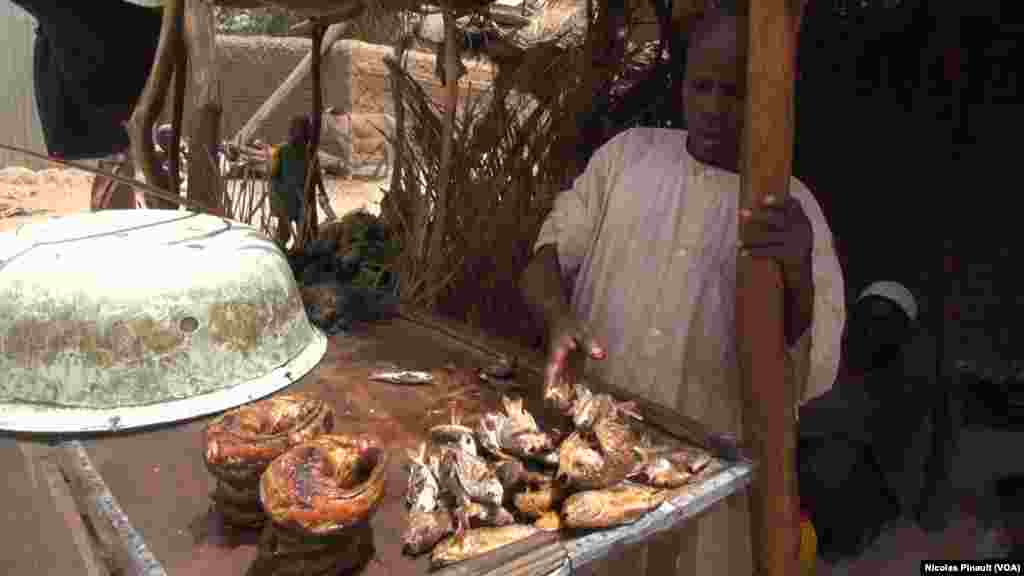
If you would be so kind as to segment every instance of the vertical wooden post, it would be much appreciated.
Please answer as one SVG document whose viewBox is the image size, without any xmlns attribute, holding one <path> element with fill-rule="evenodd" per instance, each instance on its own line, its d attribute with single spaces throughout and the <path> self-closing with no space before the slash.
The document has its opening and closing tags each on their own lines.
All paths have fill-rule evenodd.
<svg viewBox="0 0 1024 576">
<path fill-rule="evenodd" d="M 306 173 L 304 191 L 304 219 L 295 245 L 295 249 L 300 249 L 308 242 L 314 239 L 317 233 L 317 220 L 316 187 L 320 170 L 318 159 L 318 151 L 322 121 L 322 83 L 321 50 L 326 27 L 320 22 L 315 19 L 312 40 L 311 63 L 313 108 L 310 140 L 308 144 L 306 158 Z"/>
<path fill-rule="evenodd" d="M 799 545 L 795 450 L 796 446 L 795 387 L 787 379 L 785 358 L 783 287 L 781 271 L 773 261 L 741 257 L 738 261 L 737 290 L 737 335 L 742 377 L 747 394 L 745 418 L 749 441 L 760 463 L 752 491 L 752 535 L 757 575 L 790 576 L 797 574 Z M 788 192 L 791 173 L 794 118 L 793 107 L 796 27 L 800 10 L 797 0 L 746 0 L 738 3 L 741 20 L 739 41 L 748 45 L 745 123 L 742 157 L 742 207 L 754 209 L 770 194 L 783 198 Z"/>
<path fill-rule="evenodd" d="M 174 40 L 174 65 L 172 111 L 172 139 L 166 152 L 168 156 L 169 178 L 169 188 L 172 194 L 177 195 L 181 193 L 180 171 L 181 149 L 180 145 L 188 71 L 188 53 L 184 35 L 184 18 L 181 14 L 179 18 L 183 24 L 178 27 L 178 33 Z"/>
<path fill-rule="evenodd" d="M 212 6 L 204 0 L 186 0 L 185 23 L 185 34 L 193 83 L 195 91 L 192 122 L 190 127 L 191 157 L 188 176 L 189 187 L 187 193 L 189 198 L 220 210 L 226 204 L 226 199 L 220 197 L 220 177 L 217 156 L 222 109 L 220 101 L 220 81 L 217 61 L 216 34 Z"/>
<path fill-rule="evenodd" d="M 152 128 L 164 104 L 171 80 L 171 75 L 174 65 L 174 50 L 179 47 L 182 31 L 184 0 L 169 0 L 164 3 L 160 36 L 154 61 L 141 96 L 128 123 L 128 130 L 132 156 L 136 166 L 141 167 L 146 182 L 164 190 L 169 188 L 168 181 L 158 168 L 158 162 L 153 144 Z M 146 206 L 167 209 L 176 209 L 178 205 L 150 195 L 146 200 Z"/>
</svg>

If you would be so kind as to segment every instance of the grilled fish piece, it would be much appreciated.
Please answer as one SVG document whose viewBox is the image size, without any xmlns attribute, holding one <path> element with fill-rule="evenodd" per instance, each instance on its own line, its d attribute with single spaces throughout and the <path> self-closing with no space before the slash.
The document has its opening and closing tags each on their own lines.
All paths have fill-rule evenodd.
<svg viewBox="0 0 1024 576">
<path fill-rule="evenodd" d="M 549 532 L 554 532 L 560 530 L 563 526 L 561 515 L 556 511 L 548 511 L 534 522 L 534 526 L 541 530 Z"/>
<path fill-rule="evenodd" d="M 260 480 L 260 500 L 269 517 L 279 526 L 305 534 L 320 535 L 333 534 L 368 520 L 382 501 L 385 489 L 387 454 L 378 438 L 366 436 L 323 435 L 291 449 L 273 461 Z"/>
<path fill-rule="evenodd" d="M 505 453 L 501 448 L 499 439 L 508 419 L 505 415 L 493 412 L 484 414 L 480 419 L 475 430 L 476 439 L 480 446 L 497 458 L 503 460 L 512 460 L 513 457 Z"/>
<path fill-rule="evenodd" d="M 694 476 L 688 470 L 677 466 L 667 458 L 663 456 L 657 456 L 641 464 L 637 470 L 630 475 L 629 479 L 655 488 L 672 489 L 682 487 Z"/>
<path fill-rule="evenodd" d="M 450 424 L 443 424 L 431 427 L 429 431 L 429 436 L 432 442 L 439 445 L 456 445 L 462 450 L 474 456 L 478 456 L 477 446 L 473 429 L 461 424 L 459 413 L 453 410 Z"/>
<path fill-rule="evenodd" d="M 506 460 L 495 465 L 495 473 L 499 480 L 506 494 L 511 492 L 525 481 L 527 473 L 526 468 L 523 463 L 517 460 Z"/>
<path fill-rule="evenodd" d="M 560 505 L 570 493 L 565 486 L 555 481 L 517 494 L 514 499 L 514 504 L 517 510 L 527 518 L 532 519 L 540 518 L 549 512 L 556 511 Z"/>
<path fill-rule="evenodd" d="M 427 460 L 427 445 L 424 441 L 417 451 L 408 451 L 409 463 L 409 474 L 406 495 L 406 502 L 409 509 L 414 512 L 432 512 L 437 508 L 440 488 L 437 478 L 431 470 Z"/>
<path fill-rule="evenodd" d="M 485 461 L 465 452 L 454 449 L 449 449 L 443 454 L 440 466 L 442 485 L 455 497 L 456 503 L 455 515 L 456 533 L 460 534 L 469 524 L 471 502 L 500 507 L 504 497 L 503 487 L 494 472 Z"/>
<path fill-rule="evenodd" d="M 623 419 L 627 417 L 642 421 L 635 402 L 618 402 L 611 396 L 607 394 L 595 394 L 583 384 L 575 384 L 575 400 L 572 407 L 571 414 L 575 429 L 583 431 L 591 431 L 599 420 L 606 418 Z"/>
<path fill-rule="evenodd" d="M 605 459 L 598 451 L 591 447 L 591 443 L 579 432 L 575 432 L 562 443 L 559 450 L 559 465 L 556 477 L 559 481 L 568 484 L 586 484 L 600 475 L 605 466 Z"/>
<path fill-rule="evenodd" d="M 480 528 L 469 530 L 460 535 L 449 536 L 434 547 L 431 559 L 431 563 L 434 568 L 439 568 L 460 562 L 492 551 L 524 539 L 538 533 L 538 529 L 534 526 L 517 524 L 507 526 Z"/>
<path fill-rule="evenodd" d="M 663 493 L 653 488 L 625 483 L 607 489 L 581 492 L 572 495 L 564 503 L 562 509 L 564 525 L 570 528 L 607 528 L 632 523 L 659 506 L 668 497 Z"/>
<path fill-rule="evenodd" d="M 639 442 L 627 423 L 620 417 L 616 410 L 612 409 L 599 417 L 593 426 L 593 434 L 585 434 L 578 431 L 564 442 L 559 451 L 559 470 L 556 478 L 576 488 L 586 490 L 606 488 L 622 482 L 628 475 L 636 470 L 639 459 L 635 450 Z"/>
<path fill-rule="evenodd" d="M 431 550 L 436 544 L 455 530 L 453 517 L 451 511 L 441 509 L 430 512 L 421 512 L 413 511 L 409 514 L 406 528 L 402 535 L 403 553 L 410 555 L 419 555 Z"/>
<path fill-rule="evenodd" d="M 552 451 L 555 447 L 552 438 L 541 430 L 533 416 L 523 408 L 523 399 L 513 400 L 503 396 L 502 401 L 507 418 L 499 430 L 498 440 L 501 449 L 505 452 L 522 458 L 536 458 Z"/>
<path fill-rule="evenodd" d="M 216 418 L 204 429 L 204 461 L 210 473 L 220 480 L 239 487 L 257 487 L 262 474 L 272 461 L 290 448 L 323 434 L 331 433 L 334 423 L 334 410 L 326 403 L 313 395 L 301 394 L 281 394 L 233 409 Z"/>
<path fill-rule="evenodd" d="M 474 527 L 487 526 L 507 526 L 516 522 L 510 511 L 501 506 L 494 506 L 482 504 L 475 502 L 470 502 L 466 509 L 466 513 Z"/>
</svg>

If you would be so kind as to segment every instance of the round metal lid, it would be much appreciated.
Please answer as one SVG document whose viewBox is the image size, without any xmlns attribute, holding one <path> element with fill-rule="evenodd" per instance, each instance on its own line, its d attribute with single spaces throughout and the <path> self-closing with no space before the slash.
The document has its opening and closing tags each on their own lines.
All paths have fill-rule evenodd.
<svg viewBox="0 0 1024 576">
<path fill-rule="evenodd" d="M 232 408 L 284 388 L 315 367 L 326 351 L 326 336 L 309 322 L 287 259 L 274 243 L 252 226 L 209 215 L 163 210 L 109 210 L 48 220 L 0 236 L 0 429 L 29 432 L 89 432 L 140 427 L 192 418 Z"/>
</svg>

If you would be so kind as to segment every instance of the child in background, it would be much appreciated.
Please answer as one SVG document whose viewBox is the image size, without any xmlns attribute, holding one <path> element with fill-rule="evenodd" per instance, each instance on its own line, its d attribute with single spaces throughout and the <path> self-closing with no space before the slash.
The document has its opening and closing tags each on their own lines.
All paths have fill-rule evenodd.
<svg viewBox="0 0 1024 576">
<path fill-rule="evenodd" d="M 306 172 L 306 156 L 311 133 L 311 126 L 307 117 L 300 115 L 292 118 L 288 140 L 284 143 L 272 148 L 270 154 L 270 198 L 271 212 L 277 219 L 278 225 L 277 240 L 283 249 L 292 235 L 292 222 L 297 226 L 295 234 L 301 229 L 304 213 L 304 191 Z"/>
</svg>

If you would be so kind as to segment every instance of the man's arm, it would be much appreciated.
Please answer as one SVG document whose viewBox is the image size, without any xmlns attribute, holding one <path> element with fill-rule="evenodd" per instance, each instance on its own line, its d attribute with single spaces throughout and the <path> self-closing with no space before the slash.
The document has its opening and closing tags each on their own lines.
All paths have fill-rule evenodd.
<svg viewBox="0 0 1024 576">
<path fill-rule="evenodd" d="M 537 251 L 522 274 L 521 291 L 523 298 L 535 321 L 541 324 L 546 335 L 550 335 L 552 327 L 571 312 L 566 297 L 567 292 L 559 264 L 556 245 L 547 243 Z"/>
</svg>

